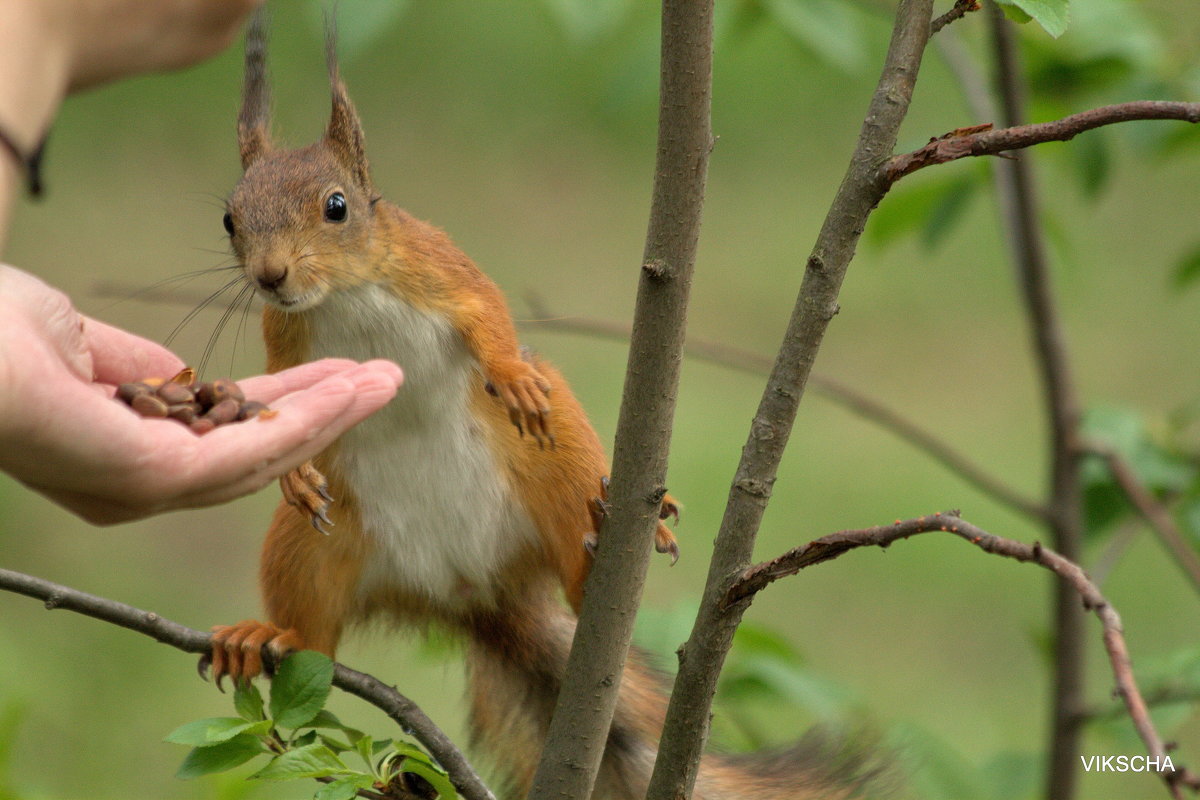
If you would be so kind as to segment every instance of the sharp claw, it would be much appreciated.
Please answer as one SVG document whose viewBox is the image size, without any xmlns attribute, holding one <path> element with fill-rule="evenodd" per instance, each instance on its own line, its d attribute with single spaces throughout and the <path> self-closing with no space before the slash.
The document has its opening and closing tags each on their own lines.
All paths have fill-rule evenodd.
<svg viewBox="0 0 1200 800">
<path fill-rule="evenodd" d="M 674 517 L 675 524 L 678 524 L 680 516 L 679 507 L 674 503 L 668 502 L 661 505 L 659 519 L 664 520 L 670 517 Z"/>
<path fill-rule="evenodd" d="M 607 475 L 605 475 L 600 478 L 602 488 L 607 492 L 609 485 L 610 481 L 610 477 Z"/>
<path fill-rule="evenodd" d="M 322 527 L 322 520 L 326 523 L 333 525 L 323 513 L 318 514 L 314 514 L 310 517 L 310 521 L 313 528 L 320 533 L 327 536 L 329 535 L 329 531 Z"/>
<path fill-rule="evenodd" d="M 326 486 L 323 484 L 317 487 L 317 492 L 326 502 L 331 503 L 333 502 L 333 498 L 329 494 Z"/>
<path fill-rule="evenodd" d="M 323 508 L 318 511 L 317 515 L 322 522 L 328 525 L 333 526 L 334 524 L 327 514 L 327 509 Z"/>
<path fill-rule="evenodd" d="M 225 691 L 223 684 L 226 675 L 223 671 L 221 674 L 215 676 L 215 682 L 216 686 L 223 695 Z"/>
<path fill-rule="evenodd" d="M 594 532 L 588 532 L 584 534 L 583 541 L 584 547 L 588 554 L 594 557 L 596 554 L 598 546 L 598 535 Z"/>
<path fill-rule="evenodd" d="M 212 659 L 211 650 L 201 655 L 197 663 L 197 670 L 201 679 L 207 682 L 210 679 L 208 673 L 212 663 Z"/>
<path fill-rule="evenodd" d="M 601 498 L 593 498 L 593 502 L 599 514 L 602 518 L 606 518 L 609 512 L 610 506 L 606 501 Z"/>
<path fill-rule="evenodd" d="M 262 673 L 269 679 L 273 679 L 280 659 L 269 645 L 262 647 Z"/>
<path fill-rule="evenodd" d="M 666 548 L 660 548 L 656 545 L 656 550 L 661 553 L 669 553 L 671 556 L 671 566 L 675 565 L 679 559 L 680 555 L 680 551 L 677 543 L 673 541 Z"/>
</svg>

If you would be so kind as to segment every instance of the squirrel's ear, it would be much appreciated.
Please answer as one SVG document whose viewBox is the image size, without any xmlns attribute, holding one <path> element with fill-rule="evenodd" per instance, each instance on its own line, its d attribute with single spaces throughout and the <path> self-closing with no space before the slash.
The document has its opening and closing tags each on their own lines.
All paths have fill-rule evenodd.
<svg viewBox="0 0 1200 800">
<path fill-rule="evenodd" d="M 266 36 L 267 16 L 264 8 L 260 8 L 253 16 L 248 27 L 245 45 L 245 69 L 243 93 L 243 104 L 238 119 L 238 142 L 242 166 L 244 170 L 260 157 L 272 149 L 270 134 L 270 95 L 266 70 Z"/>
<path fill-rule="evenodd" d="M 332 110 L 325 137 L 325 142 L 345 168 L 351 172 L 362 189 L 370 193 L 374 192 L 370 176 L 365 146 L 365 137 L 354 106 L 340 77 L 336 57 L 336 26 L 330 18 L 326 26 L 326 52 L 332 99 Z"/>
</svg>

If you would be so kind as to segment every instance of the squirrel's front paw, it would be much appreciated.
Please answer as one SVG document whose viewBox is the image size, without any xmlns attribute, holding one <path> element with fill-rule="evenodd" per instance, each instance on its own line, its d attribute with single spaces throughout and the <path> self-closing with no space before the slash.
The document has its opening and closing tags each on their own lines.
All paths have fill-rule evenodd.
<svg viewBox="0 0 1200 800">
<path fill-rule="evenodd" d="M 500 398 L 507 408 L 511 421 L 522 435 L 527 431 L 534 436 L 540 447 L 544 447 L 547 440 L 553 448 L 555 441 L 549 422 L 550 407 L 549 396 L 551 385 L 532 365 L 524 361 L 516 360 L 498 369 L 493 369 L 486 386 L 488 392 Z"/>
<path fill-rule="evenodd" d="M 211 650 L 201 657 L 198 667 L 201 677 L 205 677 L 211 665 L 211 673 L 219 688 L 223 690 L 222 681 L 227 675 L 237 684 L 246 682 L 267 670 L 268 676 L 284 658 L 292 652 L 303 649 L 301 638 L 294 629 L 282 629 L 270 623 L 264 623 L 253 620 L 245 620 L 234 625 L 212 627 Z"/>
<path fill-rule="evenodd" d="M 329 533 L 321 526 L 333 524 L 328 516 L 327 511 L 332 499 L 327 491 L 328 485 L 324 475 L 309 461 L 280 478 L 280 487 L 286 501 L 309 519 L 315 529 L 324 534 Z"/>
</svg>

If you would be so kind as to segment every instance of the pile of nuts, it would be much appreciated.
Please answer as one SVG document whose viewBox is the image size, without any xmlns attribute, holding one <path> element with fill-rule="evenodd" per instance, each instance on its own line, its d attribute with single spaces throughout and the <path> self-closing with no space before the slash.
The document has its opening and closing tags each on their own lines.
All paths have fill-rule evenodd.
<svg viewBox="0 0 1200 800">
<path fill-rule="evenodd" d="M 233 380 L 219 379 L 209 382 L 197 382 L 195 370 L 186 368 L 171 378 L 147 378 L 118 386 L 116 396 L 143 417 L 176 419 L 200 436 L 220 425 L 243 421 L 258 416 L 266 419 L 278 413 L 260 402 L 246 400 L 245 395 Z"/>
</svg>

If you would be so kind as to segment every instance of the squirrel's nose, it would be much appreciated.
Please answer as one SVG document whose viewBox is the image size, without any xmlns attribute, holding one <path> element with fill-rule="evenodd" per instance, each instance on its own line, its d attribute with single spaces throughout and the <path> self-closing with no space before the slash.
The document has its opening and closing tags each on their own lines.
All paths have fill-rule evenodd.
<svg viewBox="0 0 1200 800">
<path fill-rule="evenodd" d="M 261 288 L 267 291 L 274 291 L 282 284 L 287 277 L 288 273 L 288 269 L 286 264 L 279 264 L 275 265 L 265 265 L 255 272 L 255 280 Z"/>
</svg>

